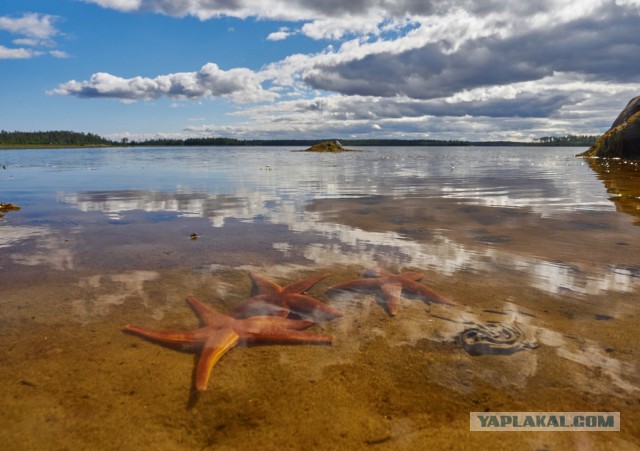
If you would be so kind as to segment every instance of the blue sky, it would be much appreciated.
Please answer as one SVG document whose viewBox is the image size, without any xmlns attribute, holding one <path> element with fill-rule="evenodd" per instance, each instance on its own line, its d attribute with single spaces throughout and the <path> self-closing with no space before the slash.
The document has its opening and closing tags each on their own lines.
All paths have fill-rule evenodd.
<svg viewBox="0 0 640 451">
<path fill-rule="evenodd" d="M 93 132 L 112 138 L 219 136 L 246 138 L 410 138 L 490 140 L 501 139 L 527 140 L 541 136 L 604 132 L 631 97 L 640 95 L 640 0 L 542 0 L 538 2 L 449 0 L 135 0 L 22 0 L 0 2 L 0 129 L 25 131 L 59 129 Z"/>
</svg>

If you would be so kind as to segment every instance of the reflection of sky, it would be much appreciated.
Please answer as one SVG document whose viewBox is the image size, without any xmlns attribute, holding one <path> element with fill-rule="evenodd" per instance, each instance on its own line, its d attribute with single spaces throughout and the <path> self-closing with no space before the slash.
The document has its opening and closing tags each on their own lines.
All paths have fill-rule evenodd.
<svg viewBox="0 0 640 451">
<path fill-rule="evenodd" d="M 637 268 L 613 265 L 585 272 L 569 264 L 507 252 L 499 246 L 471 246 L 458 242 L 440 230 L 429 230 L 428 241 L 416 241 L 396 232 L 373 231 L 325 221 L 320 213 L 307 209 L 310 200 L 352 197 L 388 196 L 392 198 L 415 194 L 467 204 L 528 209 L 541 216 L 559 216 L 577 210 L 615 210 L 600 182 L 582 160 L 574 158 L 575 149 L 441 149 L 437 148 L 392 150 L 381 148 L 358 154 L 323 155 L 291 152 L 272 148 L 224 149 L 134 149 L 30 151 L 3 151 L 0 155 L 8 169 L 0 173 L 0 201 L 9 201 L 23 207 L 22 211 L 7 215 L 0 223 L 0 252 L 8 253 L 10 262 L 20 265 L 40 265 L 60 271 L 81 267 L 67 238 L 81 234 L 96 221 L 114 234 L 126 233 L 126 227 L 117 227 L 143 215 L 163 215 L 163 220 L 178 221 L 202 217 L 215 231 L 241 223 L 253 223 L 252 231 L 270 232 L 262 224 L 277 225 L 288 232 L 266 237 L 265 242 L 282 255 L 296 255 L 318 265 L 337 264 L 366 267 L 374 263 L 396 267 L 411 266 L 450 276 L 468 270 L 487 273 L 516 272 L 524 282 L 539 290 L 556 295 L 574 294 L 631 293 L 640 286 L 640 274 Z M 610 390 L 637 391 L 634 368 L 612 357 L 597 343 L 588 339 L 577 342 L 517 312 L 518 306 L 504 304 L 504 310 L 514 312 L 510 317 L 488 318 L 487 314 L 462 305 L 455 311 L 443 306 L 430 306 L 430 312 L 455 313 L 455 321 L 431 320 L 425 325 L 422 315 L 404 318 L 405 334 L 398 343 L 415 343 L 418 339 L 451 340 L 464 328 L 464 321 L 483 322 L 491 318 L 518 325 L 540 344 L 555 348 L 558 355 L 606 375 L 613 388 L 599 387 L 604 392 Z M 160 276 L 150 268 L 117 274 L 84 276 L 78 283 L 87 296 L 72 301 L 73 314 L 83 323 L 105 315 L 131 296 L 147 300 L 144 284 Z M 520 367 L 514 375 L 523 386 L 537 370 L 539 353 L 524 350 L 513 357 Z M 624 312 L 624 306 L 607 305 L 607 314 L 616 317 L 637 312 Z M 489 369 L 479 376 L 493 384 L 499 377 Z M 434 380 L 450 380 L 433 366 Z M 157 320 L 165 314 L 161 306 L 151 312 Z M 153 220 L 144 224 L 153 235 Z M 341 324 L 349 328 L 346 318 Z"/>
<path fill-rule="evenodd" d="M 54 215 L 47 207 L 47 195 L 54 196 L 48 202 L 71 207 L 77 211 L 104 213 L 109 221 L 121 221 L 134 211 L 171 213 L 176 217 L 206 217 L 213 227 L 223 227 L 228 220 L 286 225 L 290 232 L 314 237 L 305 245 L 279 241 L 272 246 L 283 253 L 297 253 L 319 264 L 329 262 L 368 265 L 373 261 L 383 264 L 428 268 L 448 275 L 467 269 L 491 271 L 490 262 L 496 261 L 529 275 L 535 287 L 553 293 L 569 290 L 579 293 L 598 293 L 609 290 L 629 292 L 638 284 L 636 274 L 607 271 L 588 277 L 556 263 L 503 253 L 491 247 L 472 249 L 435 232 L 428 243 L 412 241 L 394 232 L 374 232 L 323 221 L 319 214 L 305 208 L 312 199 L 380 195 L 399 197 L 418 192 L 422 195 L 457 199 L 461 202 L 492 206 L 528 208 L 541 215 L 548 216 L 583 209 L 613 209 L 600 183 L 582 160 L 573 157 L 575 149 L 408 148 L 400 150 L 377 148 L 362 153 L 312 154 L 269 148 L 162 149 L 55 150 L 20 160 L 26 153 L 10 152 L 4 155 L 10 176 L 2 179 L 3 192 L 16 193 L 16 202 L 32 202 Z M 42 230 L 26 224 L 22 227 L 4 227 L 4 247 L 28 237 L 37 237 L 45 248 L 52 246 L 42 236 Z M 61 256 L 56 267 L 71 267 L 71 256 Z M 29 197 L 29 182 L 35 187 L 32 196 L 45 198 L 39 204 Z M 26 255 L 13 260 L 28 262 Z"/>
<path fill-rule="evenodd" d="M 310 199 L 368 195 L 385 195 L 402 196 L 419 191 L 430 191 L 435 196 L 451 197 L 490 206 L 529 207 L 544 215 L 588 208 L 612 209 L 590 169 L 572 155 L 575 150 L 541 149 L 433 148 L 423 149 L 409 148 L 393 151 L 389 148 L 375 148 L 363 153 L 326 155 L 278 151 L 270 148 L 243 148 L 230 150 L 179 150 L 167 155 L 167 150 L 136 150 L 135 158 L 139 161 L 128 162 L 126 154 L 109 155 L 102 161 L 89 161 L 82 172 L 93 171 L 91 180 L 106 192 L 120 192 L 104 199 L 110 203 L 100 207 L 112 212 L 134 209 L 172 211 L 186 213 L 205 210 L 196 204 L 221 195 L 247 200 L 243 209 L 236 208 L 230 216 L 247 219 L 258 216 L 267 218 L 282 214 L 294 214 L 304 209 L 305 202 Z M 95 204 L 99 196 L 97 189 L 89 187 L 84 176 L 75 188 L 60 190 L 67 196 L 78 195 Z M 144 205 L 136 205 L 136 190 L 143 191 Z"/>
</svg>

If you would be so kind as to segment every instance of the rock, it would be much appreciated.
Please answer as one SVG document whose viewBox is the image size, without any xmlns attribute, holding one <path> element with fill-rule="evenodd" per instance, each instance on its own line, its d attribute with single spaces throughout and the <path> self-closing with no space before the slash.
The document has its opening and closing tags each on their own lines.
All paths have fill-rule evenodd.
<svg viewBox="0 0 640 451">
<path fill-rule="evenodd" d="M 17 211 L 21 209 L 20 207 L 11 203 L 0 203 L 0 218 L 4 217 L 4 213 L 6 213 L 12 211 Z"/>
<path fill-rule="evenodd" d="M 610 157 L 640 159 L 640 96 L 632 99 L 616 119 L 609 130 L 605 133 L 585 152 L 578 155 L 589 157 Z"/>
<path fill-rule="evenodd" d="M 337 141 L 326 141 L 312 145 L 312 146 L 304 151 L 310 152 L 336 152 L 355 151 L 353 150 L 344 148 L 340 143 L 341 142 Z"/>
<path fill-rule="evenodd" d="M 614 128 L 626 122 L 634 115 L 640 111 L 640 96 L 639 96 L 632 99 L 625 108 L 619 115 L 613 123 L 611 128 Z"/>
</svg>

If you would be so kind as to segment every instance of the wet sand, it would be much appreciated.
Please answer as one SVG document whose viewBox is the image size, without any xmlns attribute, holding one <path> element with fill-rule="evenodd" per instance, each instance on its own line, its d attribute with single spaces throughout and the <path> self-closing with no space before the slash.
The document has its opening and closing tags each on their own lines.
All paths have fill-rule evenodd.
<svg viewBox="0 0 640 451">
<path fill-rule="evenodd" d="M 396 317 L 388 317 L 375 293 L 327 293 L 329 286 L 361 276 L 364 265 L 287 260 L 249 250 L 224 257 L 211 254 L 206 265 L 186 257 L 182 268 L 164 266 L 166 256 L 141 252 L 125 261 L 132 249 L 109 249 L 112 261 L 128 262 L 119 269 L 95 262 L 84 269 L 44 270 L 39 265 L 15 265 L 4 256 L 0 275 L 2 328 L 0 438 L 6 449 L 339 449 L 632 449 L 640 447 L 640 383 L 637 342 L 640 239 L 632 217 L 611 212 L 572 213 L 562 218 L 543 218 L 525 209 L 499 209 L 417 196 L 400 199 L 385 197 L 314 201 L 308 208 L 327 222 L 375 232 L 395 232 L 408 240 L 441 249 L 454 242 L 486 261 L 486 267 L 457 270 L 454 275 L 422 267 L 395 265 L 386 269 L 425 271 L 425 283 L 458 303 L 453 308 L 404 297 Z M 344 310 L 346 316 L 308 328 L 309 333 L 331 333 L 335 338 L 333 346 L 256 346 L 234 348 L 215 366 L 207 392 L 193 393 L 193 371 L 196 354 L 169 349 L 122 332 L 125 323 L 160 329 L 192 329 L 199 322 L 184 300 L 190 292 L 223 313 L 247 297 L 251 290 L 248 269 L 285 284 L 318 273 L 332 274 L 311 289 L 308 294 Z M 621 432 L 469 432 L 469 411 L 608 411 L 621 413 Z M 519 325 L 538 346 L 508 356 L 492 355 L 470 356 L 456 340 L 466 322 L 496 321 Z M 573 285 L 549 291 L 550 279 L 532 273 L 542 261 L 572 276 Z M 592 285 L 607 271 L 630 284 L 628 290 L 595 289 Z M 208 242 L 193 242 L 194 250 Z M 384 254 L 376 263 L 384 265 Z"/>
</svg>

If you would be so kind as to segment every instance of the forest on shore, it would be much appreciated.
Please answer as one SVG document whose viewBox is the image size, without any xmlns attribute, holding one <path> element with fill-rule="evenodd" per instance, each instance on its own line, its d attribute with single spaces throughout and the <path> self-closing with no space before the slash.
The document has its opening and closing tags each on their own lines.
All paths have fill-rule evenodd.
<svg viewBox="0 0 640 451">
<path fill-rule="evenodd" d="M 109 140 L 96 134 L 68 131 L 9 132 L 2 130 L 0 134 L 0 148 L 54 147 L 114 147 L 127 146 L 132 147 L 155 146 L 170 146 L 174 147 L 187 146 L 294 146 L 307 147 L 323 141 L 337 140 L 334 138 L 310 140 L 298 139 L 251 140 L 219 137 L 209 137 L 178 139 L 163 138 L 137 141 L 124 138 L 119 141 Z M 344 146 L 485 146 L 569 146 L 588 147 L 596 141 L 598 135 L 567 135 L 558 137 L 543 137 L 531 142 L 497 141 L 436 140 L 427 139 L 419 140 L 385 139 L 339 139 Z"/>
<path fill-rule="evenodd" d="M 112 146 L 120 144 L 107 139 L 95 134 L 66 131 L 61 131 L 15 132 L 10 132 L 2 130 L 0 133 L 0 147 L 77 147 L 100 146 Z"/>
</svg>

